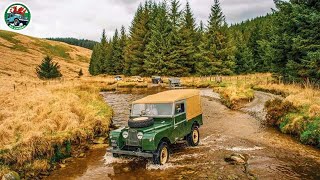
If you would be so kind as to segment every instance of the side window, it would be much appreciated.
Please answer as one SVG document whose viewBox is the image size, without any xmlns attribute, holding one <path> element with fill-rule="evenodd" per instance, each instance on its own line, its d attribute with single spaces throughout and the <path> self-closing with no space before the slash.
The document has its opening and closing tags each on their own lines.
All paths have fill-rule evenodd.
<svg viewBox="0 0 320 180">
<path fill-rule="evenodd" d="M 183 112 L 185 112 L 185 106 L 184 102 L 180 103 L 177 103 L 175 107 L 175 114 L 185 113 Z"/>
</svg>

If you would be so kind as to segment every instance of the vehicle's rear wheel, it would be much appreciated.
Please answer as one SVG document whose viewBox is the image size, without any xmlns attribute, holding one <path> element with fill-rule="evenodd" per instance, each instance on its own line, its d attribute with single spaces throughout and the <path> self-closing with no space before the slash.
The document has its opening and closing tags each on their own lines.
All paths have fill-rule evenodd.
<svg viewBox="0 0 320 180">
<path fill-rule="evenodd" d="M 154 164 L 164 165 L 164 164 L 168 162 L 169 158 L 169 147 L 167 143 L 165 142 L 161 142 L 159 145 L 159 146 L 157 150 L 154 155 L 153 160 Z"/>
<path fill-rule="evenodd" d="M 199 143 L 200 139 L 200 135 L 199 130 L 197 126 L 193 126 L 192 129 L 191 133 L 187 136 L 187 140 L 189 145 L 192 146 L 197 146 Z"/>
<path fill-rule="evenodd" d="M 19 26 L 20 22 L 18 19 L 14 19 L 14 24 L 15 26 Z"/>
</svg>

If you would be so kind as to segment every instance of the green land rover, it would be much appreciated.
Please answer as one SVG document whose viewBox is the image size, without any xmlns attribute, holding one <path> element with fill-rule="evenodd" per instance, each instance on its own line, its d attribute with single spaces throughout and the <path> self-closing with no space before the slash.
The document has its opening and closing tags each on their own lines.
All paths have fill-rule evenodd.
<svg viewBox="0 0 320 180">
<path fill-rule="evenodd" d="M 202 118 L 202 114 L 199 90 L 189 89 L 185 89 L 183 90 L 171 90 L 148 96 L 132 103 L 131 114 L 128 122 L 128 126 L 110 132 L 109 142 L 112 147 L 110 150 L 115 158 L 121 155 L 127 155 L 144 157 L 149 158 L 153 158 L 153 163 L 163 165 L 169 160 L 169 146 L 182 141 L 187 141 L 190 146 L 197 146 L 199 143 L 199 128 L 203 123 Z"/>
</svg>

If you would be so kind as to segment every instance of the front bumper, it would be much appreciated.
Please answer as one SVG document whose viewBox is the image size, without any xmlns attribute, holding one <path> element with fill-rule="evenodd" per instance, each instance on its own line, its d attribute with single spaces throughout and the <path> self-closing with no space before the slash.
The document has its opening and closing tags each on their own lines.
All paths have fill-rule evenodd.
<svg viewBox="0 0 320 180">
<path fill-rule="evenodd" d="M 135 156 L 149 158 L 153 157 L 153 154 L 152 153 L 140 152 L 135 151 L 131 151 L 116 149 L 107 149 L 107 152 L 109 152 L 122 155 L 126 155 Z"/>
</svg>

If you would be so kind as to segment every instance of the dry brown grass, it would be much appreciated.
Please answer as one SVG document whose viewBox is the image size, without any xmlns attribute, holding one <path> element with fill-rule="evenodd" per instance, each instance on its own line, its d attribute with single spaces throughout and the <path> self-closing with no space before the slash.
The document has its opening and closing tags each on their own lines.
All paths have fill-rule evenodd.
<svg viewBox="0 0 320 180">
<path fill-rule="evenodd" d="M 109 128 L 112 114 L 112 110 L 103 100 L 99 93 L 101 85 L 100 78 L 96 81 L 93 80 L 89 81 L 79 79 L 60 81 L 56 81 L 46 82 L 44 86 L 42 81 L 24 81 L 28 86 L 26 90 L 23 85 L 19 86 L 14 92 L 12 88 L 3 88 L 0 94 L 0 160 L 6 164 L 14 164 L 18 169 L 31 163 L 33 168 L 39 169 L 45 167 L 43 161 L 51 158 L 54 154 L 54 145 L 61 145 L 69 140 L 72 144 L 77 144 L 90 141 L 96 136 L 105 135 Z M 36 87 L 28 85 L 34 83 L 39 83 Z M 42 161 L 33 161 L 40 157 Z M 0 79 L 2 85 L 6 82 Z"/>
<path fill-rule="evenodd" d="M 273 84 L 272 84 L 268 84 L 270 85 L 258 85 L 257 88 L 267 91 L 275 92 L 279 94 L 284 94 L 286 95 L 285 100 L 292 102 L 294 106 L 299 107 L 307 107 L 310 116 L 315 116 L 317 113 L 319 117 L 318 109 L 319 111 L 320 109 L 320 91 L 315 89 L 309 88 L 304 88 L 300 86 L 296 85 Z"/>
<path fill-rule="evenodd" d="M 1 30 L 0 33 L 0 52 L 1 56 L 0 63 L 0 177 L 11 169 L 16 170 L 34 171 L 38 172 L 49 169 L 49 162 L 56 153 L 56 147 L 66 146 L 66 141 L 74 145 L 91 141 L 96 136 L 105 136 L 108 130 L 112 113 L 112 109 L 107 105 L 99 94 L 101 87 L 109 86 L 116 83 L 112 77 L 106 77 L 102 76 L 94 77 L 88 77 L 88 62 L 91 54 L 90 50 L 58 42 L 50 41 Z M 40 80 L 36 77 L 35 68 L 47 54 L 52 56 L 54 61 L 59 63 L 64 78 L 56 80 L 44 81 Z M 84 73 L 84 77 L 78 78 L 78 71 L 82 68 Z"/>
<path fill-rule="evenodd" d="M 254 91 L 252 90 L 250 86 L 242 84 L 230 84 L 224 87 L 215 87 L 214 90 L 215 92 L 219 93 L 222 98 L 223 103 L 228 107 L 234 109 L 238 109 L 242 107 L 242 105 L 247 103 L 251 101 L 254 97 Z"/>
<path fill-rule="evenodd" d="M 279 128 L 282 132 L 296 136 L 304 143 L 320 147 L 320 91 L 316 89 L 295 85 L 273 84 L 267 85 L 258 85 L 257 88 L 268 92 L 273 92 L 281 95 L 286 98 L 281 102 L 281 105 L 291 103 L 294 108 L 294 110 L 287 112 L 280 116 L 272 119 L 276 121 Z M 273 104 L 274 101 L 269 102 L 271 109 L 275 109 L 279 105 Z M 272 111 L 268 111 L 268 116 L 274 112 Z"/>
<path fill-rule="evenodd" d="M 91 55 L 91 50 L 75 46 L 69 45 L 65 43 L 51 41 L 43 39 L 35 38 L 7 31 L 0 30 L 0 52 L 1 56 L 0 63 L 0 76 L 8 77 L 36 77 L 35 69 L 37 65 L 39 65 L 44 57 L 44 56 L 48 55 L 52 56 L 54 61 L 59 63 L 61 67 L 61 71 L 64 77 L 68 78 L 77 76 L 80 69 L 82 69 L 85 76 L 89 75 L 88 70 L 88 62 L 83 62 L 89 60 Z"/>
</svg>

